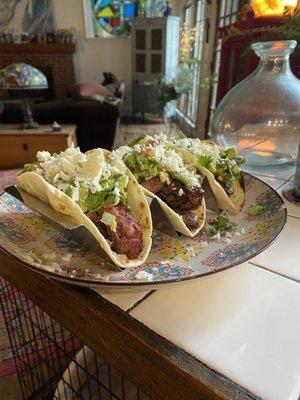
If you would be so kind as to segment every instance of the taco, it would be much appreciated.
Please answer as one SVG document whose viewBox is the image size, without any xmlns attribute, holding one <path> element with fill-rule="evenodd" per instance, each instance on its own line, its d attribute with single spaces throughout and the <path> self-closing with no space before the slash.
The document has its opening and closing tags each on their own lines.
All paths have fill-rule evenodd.
<svg viewBox="0 0 300 400">
<path fill-rule="evenodd" d="M 186 163 L 196 163 L 201 174 L 207 177 L 209 183 L 214 195 L 219 208 L 223 210 L 227 209 L 239 212 L 244 204 L 245 196 L 243 181 L 241 174 L 240 166 L 244 163 L 244 159 L 238 156 L 235 148 L 223 148 L 212 142 L 208 141 L 202 141 L 199 139 L 187 138 L 181 138 L 173 139 L 172 142 L 182 156 Z"/>
<path fill-rule="evenodd" d="M 100 246 L 113 262 L 120 267 L 124 268 L 141 265 L 146 259 L 151 247 L 152 221 L 149 206 L 145 196 L 133 175 L 121 161 L 98 148 L 82 154 L 78 148 L 71 147 L 58 154 L 51 155 L 48 151 L 41 151 L 37 153 L 37 162 L 30 164 L 26 164 L 17 179 L 17 187 L 49 204 L 57 211 L 70 217 L 87 228 L 97 240 Z"/>
<path fill-rule="evenodd" d="M 203 178 L 193 163 L 186 165 L 183 160 L 181 155 L 177 153 L 174 149 L 170 148 L 167 138 L 163 135 L 151 136 L 143 135 L 138 138 L 133 139 L 127 146 L 123 146 L 113 152 L 116 156 L 121 158 L 134 175 L 143 188 L 145 194 L 157 200 L 166 215 L 172 224 L 176 231 L 191 237 L 195 236 L 205 224 L 206 210 L 205 211 L 204 191 L 201 185 Z"/>
</svg>

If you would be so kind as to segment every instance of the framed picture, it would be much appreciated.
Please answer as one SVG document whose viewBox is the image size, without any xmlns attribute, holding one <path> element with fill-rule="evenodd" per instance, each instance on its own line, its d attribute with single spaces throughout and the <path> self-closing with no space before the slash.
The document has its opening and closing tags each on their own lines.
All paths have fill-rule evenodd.
<svg viewBox="0 0 300 400">
<path fill-rule="evenodd" d="M 52 32 L 54 28 L 53 23 L 53 5 L 52 0 L 0 0 L 0 32 L 11 32 L 15 34 L 28 33 Z"/>
</svg>

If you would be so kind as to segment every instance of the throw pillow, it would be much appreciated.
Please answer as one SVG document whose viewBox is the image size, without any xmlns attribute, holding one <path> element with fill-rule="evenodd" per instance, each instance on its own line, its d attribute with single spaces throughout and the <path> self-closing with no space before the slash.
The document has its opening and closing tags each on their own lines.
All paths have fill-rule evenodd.
<svg viewBox="0 0 300 400">
<path fill-rule="evenodd" d="M 88 82 L 80 82 L 75 85 L 74 90 L 74 97 L 79 98 L 83 98 L 95 96 L 99 96 L 103 97 L 112 96 L 112 92 L 102 85 L 100 84 Z"/>
</svg>

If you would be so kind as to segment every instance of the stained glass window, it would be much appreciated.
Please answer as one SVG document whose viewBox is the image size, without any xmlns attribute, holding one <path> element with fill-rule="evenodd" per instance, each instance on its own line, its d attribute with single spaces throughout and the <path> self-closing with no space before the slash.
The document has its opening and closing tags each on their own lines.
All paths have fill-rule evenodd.
<svg viewBox="0 0 300 400">
<path fill-rule="evenodd" d="M 112 36 L 122 37 L 130 35 L 130 20 L 138 15 L 138 0 L 92 0 L 92 9 L 94 17 L 101 31 L 98 30 L 99 35 L 106 37 Z"/>
</svg>

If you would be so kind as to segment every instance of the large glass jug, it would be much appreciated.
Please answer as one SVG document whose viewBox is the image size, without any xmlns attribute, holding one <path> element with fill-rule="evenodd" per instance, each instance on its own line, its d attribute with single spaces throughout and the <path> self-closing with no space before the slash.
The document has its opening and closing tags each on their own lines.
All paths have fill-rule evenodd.
<svg viewBox="0 0 300 400">
<path fill-rule="evenodd" d="M 215 141 L 223 146 L 237 146 L 239 153 L 245 156 L 248 164 L 253 165 L 277 165 L 287 163 L 295 160 L 299 141 L 300 123 L 300 82 L 291 71 L 289 61 L 289 56 L 296 46 L 297 42 L 293 40 L 286 41 L 258 42 L 250 46 L 260 58 L 259 66 L 253 73 L 229 91 L 219 104 L 214 114 L 211 125 L 211 132 Z"/>
</svg>

